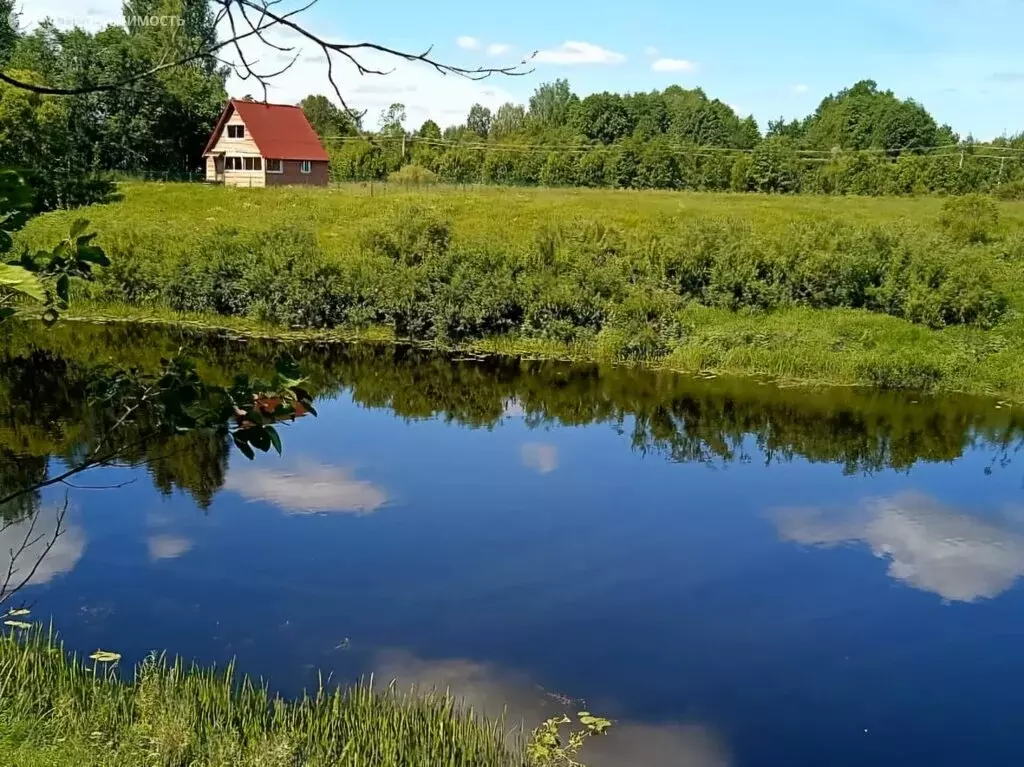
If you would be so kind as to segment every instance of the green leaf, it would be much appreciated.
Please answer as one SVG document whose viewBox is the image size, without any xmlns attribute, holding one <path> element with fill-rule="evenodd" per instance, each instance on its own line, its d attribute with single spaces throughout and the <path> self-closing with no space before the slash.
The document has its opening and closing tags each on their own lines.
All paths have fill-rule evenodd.
<svg viewBox="0 0 1024 767">
<path fill-rule="evenodd" d="M 83 245 L 79 243 L 78 256 L 79 260 L 105 267 L 109 266 L 110 262 L 104 251 L 97 246 Z"/>
<path fill-rule="evenodd" d="M 48 308 L 43 314 L 41 318 L 45 325 L 50 326 L 54 324 L 58 319 L 58 313 L 52 308 Z"/>
<path fill-rule="evenodd" d="M 10 307 L 0 307 L 0 322 L 10 318 L 16 314 L 16 310 Z"/>
<path fill-rule="evenodd" d="M 10 620 L 5 621 L 5 625 L 15 628 L 20 629 L 30 629 L 33 625 L 22 621 Z"/>
<path fill-rule="evenodd" d="M 69 239 L 74 240 L 84 234 L 90 222 L 86 219 L 76 219 L 71 226 Z"/>
<path fill-rule="evenodd" d="M 38 276 L 19 266 L 8 264 L 0 264 L 0 285 L 28 296 L 40 302 L 46 302 L 46 294 L 44 285 Z"/>
<path fill-rule="evenodd" d="M 279 434 L 274 426 L 266 426 L 265 430 L 274 448 L 279 455 L 282 453 L 282 446 Z"/>
<path fill-rule="evenodd" d="M 21 617 L 30 614 L 31 610 L 24 608 L 17 609 L 13 609 L 8 612 L 6 617 Z"/>
<path fill-rule="evenodd" d="M 98 662 L 109 663 L 115 662 L 121 659 L 121 654 L 109 651 L 98 650 L 88 657 Z"/>
<path fill-rule="evenodd" d="M 65 302 L 69 300 L 69 290 L 70 282 L 67 274 L 62 274 L 59 278 L 56 285 L 57 294 L 60 299 Z"/>
<path fill-rule="evenodd" d="M 237 433 L 232 435 L 234 443 L 238 448 L 249 460 L 254 460 L 255 454 L 251 446 L 242 438 Z"/>
<path fill-rule="evenodd" d="M 258 427 L 250 429 L 249 442 L 264 453 L 270 449 L 272 440 L 264 427 Z"/>
</svg>

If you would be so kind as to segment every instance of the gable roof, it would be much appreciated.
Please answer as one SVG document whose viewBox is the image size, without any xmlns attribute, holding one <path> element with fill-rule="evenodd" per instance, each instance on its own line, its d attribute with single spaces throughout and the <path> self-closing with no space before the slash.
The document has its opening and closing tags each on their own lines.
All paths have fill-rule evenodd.
<svg viewBox="0 0 1024 767">
<path fill-rule="evenodd" d="M 247 131 L 264 157 L 272 159 L 295 160 L 328 161 L 328 156 L 315 132 L 306 118 L 301 108 L 297 106 L 265 103 L 231 99 L 220 117 L 204 151 L 204 155 L 210 153 L 217 142 L 232 112 L 237 112 L 245 124 Z"/>
</svg>

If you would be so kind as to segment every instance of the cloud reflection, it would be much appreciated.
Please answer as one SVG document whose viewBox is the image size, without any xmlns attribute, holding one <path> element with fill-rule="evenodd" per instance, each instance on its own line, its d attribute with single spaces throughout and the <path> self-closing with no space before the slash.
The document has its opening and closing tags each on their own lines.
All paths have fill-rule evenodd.
<svg viewBox="0 0 1024 767">
<path fill-rule="evenodd" d="M 423 660 L 402 650 L 381 654 L 376 665 L 375 678 L 396 681 L 398 689 L 411 688 L 448 690 L 467 707 L 488 717 L 504 716 L 510 724 L 522 723 L 528 731 L 545 719 L 565 712 L 574 713 L 581 707 L 580 701 L 563 704 L 553 699 L 527 677 L 492 665 L 463 659 Z M 608 735 L 588 741 L 580 756 L 589 767 L 681 767 L 728 767 L 731 761 L 727 748 L 714 731 L 704 725 L 675 723 L 653 724 L 616 720 Z M 606 713 L 596 709 L 598 716 Z"/>
<path fill-rule="evenodd" d="M 12 550 L 17 558 L 13 566 L 17 569 L 12 578 L 12 586 L 19 583 L 39 560 L 39 566 L 26 585 L 38 585 L 48 583 L 56 577 L 73 570 L 81 558 L 86 544 L 86 537 L 82 528 L 69 522 L 66 515 L 61 534 L 47 554 L 46 548 L 57 527 L 60 509 L 56 507 L 44 507 L 37 512 L 34 527 L 31 518 L 14 523 L 0 534 L 0 581 L 11 567 Z M 20 547 L 27 541 L 28 545 L 19 553 Z"/>
<path fill-rule="evenodd" d="M 520 455 L 523 465 L 541 474 L 546 474 L 558 469 L 558 448 L 553 444 L 534 442 L 523 443 L 520 449 Z"/>
<path fill-rule="evenodd" d="M 191 549 L 193 544 L 189 539 L 171 535 L 152 535 L 147 540 L 147 544 L 150 560 L 155 561 L 180 557 Z"/>
<path fill-rule="evenodd" d="M 267 502 L 293 513 L 316 512 L 339 512 L 372 513 L 386 503 L 388 496 L 384 489 L 368 481 L 356 479 L 351 468 L 314 464 L 309 464 L 291 471 L 270 470 L 253 465 L 230 470 L 224 486 L 249 500 Z"/>
<path fill-rule="evenodd" d="M 774 520 L 783 539 L 818 546 L 831 546 L 846 543 L 865 543 L 877 557 L 889 560 L 888 575 L 916 588 L 932 592 L 949 601 L 972 602 L 979 599 L 995 597 L 1011 587 L 1024 572 L 1024 536 L 1004 524 L 986 520 L 946 507 L 935 499 L 917 492 L 905 492 L 886 498 L 869 499 L 855 509 L 834 513 L 812 508 L 787 509 L 774 514 Z"/>
</svg>

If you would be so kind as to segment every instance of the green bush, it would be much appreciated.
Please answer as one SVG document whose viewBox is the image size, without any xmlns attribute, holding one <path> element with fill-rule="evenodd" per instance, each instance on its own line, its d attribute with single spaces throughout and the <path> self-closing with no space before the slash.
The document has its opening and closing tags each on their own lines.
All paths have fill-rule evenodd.
<svg viewBox="0 0 1024 767">
<path fill-rule="evenodd" d="M 953 197 L 944 202 L 939 220 L 953 241 L 962 244 L 972 244 L 985 243 L 992 240 L 999 223 L 999 210 L 991 198 L 977 194 L 970 194 L 962 197 Z"/>
<path fill-rule="evenodd" d="M 437 183 L 439 179 L 438 175 L 429 169 L 413 164 L 403 166 L 398 170 L 393 172 L 388 175 L 388 182 L 391 183 L 413 185 L 428 185 Z"/>
<path fill-rule="evenodd" d="M 131 237 L 112 249 L 112 264 L 89 289 L 94 296 L 141 304 L 161 302 L 175 310 L 251 317 L 293 328 L 386 325 L 406 339 L 453 342 L 503 335 L 520 335 L 571 343 L 596 340 L 609 355 L 621 359 L 650 359 L 668 354 L 686 335 L 677 318 L 689 303 L 735 311 L 769 312 L 788 307 L 860 309 L 890 315 L 935 328 L 956 325 L 994 326 L 1009 306 L 998 272 L 1021 255 L 1018 234 L 1003 239 L 1000 249 L 959 245 L 961 207 L 949 208 L 943 235 L 907 224 L 877 226 L 823 219 L 766 228 L 735 220 L 655 218 L 627 228 L 594 218 L 545 222 L 517 243 L 458 241 L 446 216 L 433 206 L 400 204 L 339 246 L 320 241 L 311 229 L 293 225 L 242 231 L 220 227 L 194 237 L 173 257 Z"/>
</svg>

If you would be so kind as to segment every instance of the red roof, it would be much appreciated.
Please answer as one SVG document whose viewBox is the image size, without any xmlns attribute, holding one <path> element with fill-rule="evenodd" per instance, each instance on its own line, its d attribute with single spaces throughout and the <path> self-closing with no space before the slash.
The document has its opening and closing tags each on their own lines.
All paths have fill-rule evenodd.
<svg viewBox="0 0 1024 767">
<path fill-rule="evenodd" d="M 210 153 L 217 142 L 232 111 L 237 111 L 244 122 L 248 132 L 265 158 L 288 160 L 328 161 L 328 157 L 317 135 L 299 106 L 272 104 L 232 99 L 224 110 L 204 151 L 204 155 Z"/>
</svg>

